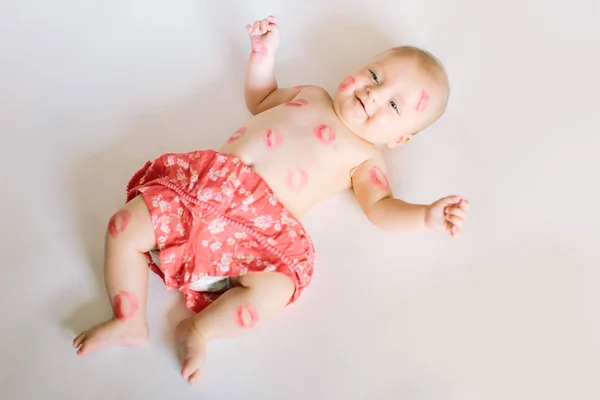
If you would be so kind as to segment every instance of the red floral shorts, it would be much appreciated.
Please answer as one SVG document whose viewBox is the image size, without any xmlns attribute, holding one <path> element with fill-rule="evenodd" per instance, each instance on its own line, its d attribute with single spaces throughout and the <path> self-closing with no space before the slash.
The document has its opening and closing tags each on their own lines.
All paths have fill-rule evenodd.
<svg viewBox="0 0 600 400">
<path fill-rule="evenodd" d="M 162 278 L 167 288 L 180 290 L 185 296 L 186 307 L 198 313 L 216 299 L 230 286 L 228 278 L 259 272 L 280 272 L 291 278 L 295 284 L 296 289 L 288 304 L 294 302 L 309 284 L 313 273 L 315 254 L 312 242 L 299 221 L 293 217 L 275 197 L 267 183 L 253 170 L 236 157 L 210 150 L 179 154 L 168 153 L 147 164 L 133 176 L 127 187 L 127 202 L 141 194 L 149 210 L 156 239 L 157 250 L 147 253 L 148 266 Z"/>
</svg>

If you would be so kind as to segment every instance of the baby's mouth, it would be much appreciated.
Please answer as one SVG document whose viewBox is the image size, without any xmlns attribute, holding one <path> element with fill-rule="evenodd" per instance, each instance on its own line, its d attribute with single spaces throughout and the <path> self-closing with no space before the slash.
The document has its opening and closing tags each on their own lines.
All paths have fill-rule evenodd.
<svg viewBox="0 0 600 400">
<path fill-rule="evenodd" d="M 366 109 L 363 102 L 362 101 L 359 97 L 355 95 L 356 98 L 360 104 L 362 108 L 365 113 L 365 114 L 369 115 L 368 114 L 366 111 Z"/>
</svg>

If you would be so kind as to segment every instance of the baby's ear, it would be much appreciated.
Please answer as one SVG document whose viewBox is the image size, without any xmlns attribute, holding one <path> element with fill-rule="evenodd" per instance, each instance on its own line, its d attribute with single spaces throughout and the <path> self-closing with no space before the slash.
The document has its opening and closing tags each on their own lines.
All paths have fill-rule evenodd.
<svg viewBox="0 0 600 400">
<path fill-rule="evenodd" d="M 387 143 L 387 145 L 390 149 L 393 148 L 406 144 L 411 141 L 413 137 L 412 135 L 407 135 L 409 136 L 401 136 Z"/>
</svg>

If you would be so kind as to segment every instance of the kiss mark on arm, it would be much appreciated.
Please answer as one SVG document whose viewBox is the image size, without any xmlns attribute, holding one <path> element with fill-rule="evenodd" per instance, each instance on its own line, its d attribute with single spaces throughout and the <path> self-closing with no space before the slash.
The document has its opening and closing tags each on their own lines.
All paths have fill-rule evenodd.
<svg viewBox="0 0 600 400">
<path fill-rule="evenodd" d="M 287 107 L 296 107 L 298 108 L 309 104 L 309 102 L 307 100 L 303 99 L 294 99 L 296 100 L 292 100 L 285 103 L 283 105 Z"/>
<path fill-rule="evenodd" d="M 254 58 L 258 58 L 261 59 L 265 57 L 268 53 L 268 50 L 265 44 L 259 41 L 256 41 L 252 43 L 252 52 L 251 56 Z"/>
<path fill-rule="evenodd" d="M 126 209 L 119 211 L 111 217 L 108 226 L 108 231 L 111 237 L 115 238 L 126 229 L 131 218 L 131 212 Z"/>
<path fill-rule="evenodd" d="M 336 138 L 336 134 L 333 128 L 324 124 L 320 124 L 315 127 L 313 131 L 318 140 L 324 145 L 327 146 L 332 145 Z"/>
<path fill-rule="evenodd" d="M 290 190 L 295 191 L 293 192 L 299 193 L 308 183 L 308 174 L 306 170 L 301 167 L 293 167 L 288 170 L 286 178 L 286 184 Z"/>
<path fill-rule="evenodd" d="M 273 129 L 268 129 L 265 133 L 263 138 L 265 146 L 269 149 L 276 150 L 280 148 L 283 144 L 284 138 L 283 140 L 283 135 L 277 128 L 271 128 Z"/>
<path fill-rule="evenodd" d="M 340 91 L 344 91 L 350 88 L 356 81 L 354 77 L 352 76 L 346 76 L 343 81 L 339 84 L 338 88 Z"/>
<path fill-rule="evenodd" d="M 377 166 L 374 166 L 370 169 L 368 174 L 371 182 L 376 186 L 386 191 L 390 189 L 389 183 L 386 175 L 381 168 Z"/>
<path fill-rule="evenodd" d="M 114 310 L 115 316 L 118 320 L 126 320 L 130 319 L 134 317 L 138 309 L 139 305 L 138 300 L 135 294 L 131 292 L 125 291 L 121 291 L 113 297 Z M 128 307 L 128 311 L 125 310 L 125 305 L 129 306 Z M 126 301 L 124 304 L 124 299 Z"/>
<path fill-rule="evenodd" d="M 246 133 L 246 128 L 244 127 L 242 127 L 232 134 L 232 136 L 228 139 L 227 143 L 231 143 L 237 140 L 241 137 Z"/>
<path fill-rule="evenodd" d="M 419 96 L 419 98 L 414 107 L 416 112 L 422 112 L 426 110 L 428 106 L 429 100 L 429 94 L 424 90 L 422 90 Z"/>
<path fill-rule="evenodd" d="M 237 325 L 241 328 L 251 328 L 257 323 L 259 318 L 258 313 L 254 308 L 248 305 L 239 306 L 236 310 L 235 315 L 235 320 Z"/>
</svg>

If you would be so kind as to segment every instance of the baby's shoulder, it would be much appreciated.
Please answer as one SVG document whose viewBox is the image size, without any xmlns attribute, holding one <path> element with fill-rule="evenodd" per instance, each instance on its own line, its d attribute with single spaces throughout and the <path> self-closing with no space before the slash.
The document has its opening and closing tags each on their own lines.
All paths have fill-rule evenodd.
<svg viewBox="0 0 600 400">
<path fill-rule="evenodd" d="M 330 99 L 332 99 L 328 91 L 322 87 L 315 85 L 298 85 L 300 86 L 295 86 L 293 87 L 300 90 L 299 94 L 314 95 L 323 95 Z"/>
</svg>

